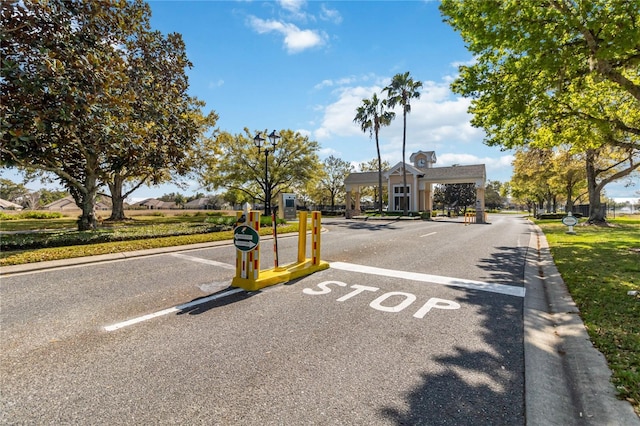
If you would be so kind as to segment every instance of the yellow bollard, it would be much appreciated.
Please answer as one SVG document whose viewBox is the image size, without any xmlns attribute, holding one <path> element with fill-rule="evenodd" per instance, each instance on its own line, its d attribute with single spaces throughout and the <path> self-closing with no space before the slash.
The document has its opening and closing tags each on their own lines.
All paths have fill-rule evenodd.
<svg viewBox="0 0 640 426">
<path fill-rule="evenodd" d="M 477 222 L 476 221 L 476 213 L 467 213 L 469 212 L 465 213 L 464 222 L 465 225 L 469 224 Z"/>
<path fill-rule="evenodd" d="M 298 238 L 298 261 L 285 266 L 264 270 L 259 270 L 260 248 L 259 241 L 253 250 L 245 251 L 237 249 L 236 274 L 232 281 L 232 286 L 242 288 L 248 291 L 255 291 L 265 287 L 285 282 L 308 275 L 317 271 L 329 268 L 329 263 L 320 260 L 321 246 L 320 234 L 321 230 L 321 212 L 312 212 L 312 259 L 306 258 L 306 246 L 307 212 L 300 212 Z M 260 212 L 250 212 L 245 205 L 245 216 L 247 220 L 244 225 L 250 227 L 257 233 L 259 229 Z M 239 237 L 239 243 L 234 239 L 234 244 L 242 244 L 248 237 L 244 234 Z M 240 219 L 241 214 L 237 213 Z"/>
<path fill-rule="evenodd" d="M 299 214 L 298 252 L 297 261 L 300 263 L 305 261 L 306 253 L 306 240 L 307 218 L 307 211 L 300 211 Z"/>
</svg>

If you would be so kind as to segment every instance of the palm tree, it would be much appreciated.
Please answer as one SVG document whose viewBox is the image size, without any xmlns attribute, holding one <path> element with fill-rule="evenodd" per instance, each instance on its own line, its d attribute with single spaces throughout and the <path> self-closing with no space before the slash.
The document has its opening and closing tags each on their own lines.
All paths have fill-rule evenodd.
<svg viewBox="0 0 640 426">
<path fill-rule="evenodd" d="M 403 142 L 402 153 L 403 189 L 403 193 L 404 203 L 403 214 L 407 215 L 408 206 L 407 191 L 405 154 L 406 142 L 406 119 L 407 115 L 411 110 L 410 100 L 414 98 L 418 99 L 420 95 L 419 89 L 423 86 L 421 81 L 414 81 L 408 71 L 403 74 L 396 74 L 389 85 L 383 89 L 387 94 L 387 104 L 389 108 L 393 108 L 398 104 L 402 105 L 403 109 Z"/>
<path fill-rule="evenodd" d="M 382 165 L 379 142 L 379 130 L 381 126 L 388 126 L 395 117 L 395 113 L 387 110 L 387 101 L 379 99 L 375 92 L 371 99 L 363 99 L 361 106 L 357 108 L 355 117 L 353 121 L 359 124 L 363 132 L 369 132 L 370 138 L 375 134 L 378 163 L 378 174 L 379 214 L 382 215 Z"/>
</svg>

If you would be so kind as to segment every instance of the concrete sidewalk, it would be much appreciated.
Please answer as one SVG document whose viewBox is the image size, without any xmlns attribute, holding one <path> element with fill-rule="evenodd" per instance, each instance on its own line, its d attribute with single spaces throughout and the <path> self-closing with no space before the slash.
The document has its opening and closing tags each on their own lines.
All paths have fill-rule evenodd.
<svg viewBox="0 0 640 426">
<path fill-rule="evenodd" d="M 633 426 L 640 425 L 640 420 L 629 403 L 616 398 L 614 385 L 610 382 L 611 373 L 603 355 L 593 347 L 575 304 L 553 261 L 546 238 L 539 227 L 532 225 L 534 229 L 530 239 L 525 270 L 525 281 L 526 293 L 524 310 L 525 402 L 527 425 L 535 426 L 562 425 Z"/>
<path fill-rule="evenodd" d="M 533 229 L 529 243 L 525 268 L 524 335 L 526 424 L 530 426 L 612 425 L 619 426 L 640 426 L 640 420 L 629 403 L 616 398 L 614 388 L 610 380 L 611 373 L 603 355 L 593 347 L 578 311 L 552 259 L 546 239 L 539 227 L 532 225 Z M 61 267 L 127 259 L 131 258 L 224 245 L 232 245 L 231 241 L 217 242 L 144 250 L 30 264 L 0 267 L 0 276 Z"/>
</svg>

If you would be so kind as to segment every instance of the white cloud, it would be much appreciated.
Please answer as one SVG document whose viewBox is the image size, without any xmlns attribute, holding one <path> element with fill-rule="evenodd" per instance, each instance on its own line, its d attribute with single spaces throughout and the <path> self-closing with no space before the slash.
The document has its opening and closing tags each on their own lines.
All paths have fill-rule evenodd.
<svg viewBox="0 0 640 426">
<path fill-rule="evenodd" d="M 488 180 L 496 180 L 505 181 L 509 180 L 512 172 L 512 163 L 514 159 L 514 155 L 508 154 L 502 155 L 498 157 L 478 156 L 473 154 L 447 153 L 437 154 L 437 166 L 450 166 L 456 164 L 463 165 L 480 164 L 484 164 L 486 168 Z"/>
<path fill-rule="evenodd" d="M 446 82 L 424 81 L 420 99 L 411 100 L 412 109 L 407 118 L 407 134 L 406 155 L 419 150 L 436 150 L 439 167 L 455 164 L 486 164 L 488 179 L 505 181 L 510 178 L 512 167 L 513 156 L 505 153 L 496 156 L 492 154 L 493 149 L 483 144 L 484 131 L 470 125 L 471 116 L 467 111 L 470 100 L 452 94 Z M 371 85 L 347 86 L 333 88 L 333 102 L 325 106 L 318 121 L 319 125 L 313 131 L 313 138 L 321 144 L 331 144 L 335 147 L 338 140 L 345 153 L 329 152 L 335 155 L 344 155 L 343 159 L 357 163 L 368 160 L 375 151 L 375 142 L 369 139 L 369 135 L 362 132 L 358 124 L 353 122 L 356 108 L 361 105 L 362 99 L 369 98 L 375 93 L 384 98 L 381 91 L 388 79 L 376 77 L 376 84 Z M 395 120 L 387 127 L 382 128 L 380 134 L 381 157 L 393 165 L 401 161 L 403 121 L 401 110 L 397 107 Z M 334 86 L 338 80 L 323 81 L 319 86 L 328 87 Z"/>
<path fill-rule="evenodd" d="M 333 22 L 335 24 L 340 24 L 342 21 L 342 17 L 340 13 L 336 10 L 334 9 L 329 9 L 325 4 L 321 4 L 320 20 L 321 19 L 327 21 Z"/>
<path fill-rule="evenodd" d="M 274 20 L 264 20 L 254 16 L 249 16 L 249 26 L 255 31 L 260 34 L 275 32 L 284 36 L 283 43 L 289 54 L 298 53 L 304 50 L 326 44 L 328 37 L 324 32 L 315 30 L 301 29 L 293 24 L 283 22 Z"/>
<path fill-rule="evenodd" d="M 311 132 L 309 130 L 305 129 L 298 129 L 294 131 L 296 132 L 303 136 L 310 137 L 312 136 Z"/>
<path fill-rule="evenodd" d="M 335 149 L 328 147 L 324 148 L 319 149 L 319 153 L 320 157 L 325 158 L 331 156 L 329 155 L 333 155 L 335 156 L 341 154 L 339 153 Z"/>
<path fill-rule="evenodd" d="M 461 66 L 472 66 L 476 64 L 477 62 L 477 58 L 473 58 L 467 61 L 456 61 L 452 63 L 451 64 L 452 67 L 458 68 Z"/>
<path fill-rule="evenodd" d="M 326 79 L 319 83 L 314 86 L 314 89 L 320 90 L 326 87 L 343 86 L 355 83 L 360 79 L 354 76 L 349 77 L 345 77 L 334 80 L 330 79 Z M 367 76 L 359 78 L 362 80 L 366 80 Z"/>
<path fill-rule="evenodd" d="M 290 12 L 295 13 L 299 13 L 302 7 L 306 5 L 306 1 L 304 0 L 279 0 L 278 2 L 282 8 Z"/>
<path fill-rule="evenodd" d="M 210 81 L 207 88 L 212 89 L 223 86 L 224 85 L 224 81 L 223 79 L 219 79 L 216 81 Z"/>
<path fill-rule="evenodd" d="M 454 97 L 445 83 L 424 82 L 420 98 L 412 100 L 410 113 L 407 117 L 408 131 L 407 149 L 424 149 L 425 145 L 460 143 L 481 140 L 483 135 L 482 131 L 471 126 L 469 121 L 470 117 L 467 111 L 469 100 L 461 97 Z M 356 109 L 361 103 L 363 98 L 370 98 L 374 92 L 381 96 L 382 85 L 367 86 L 343 87 L 336 90 L 337 100 L 324 108 L 324 115 L 320 126 L 314 133 L 316 138 L 336 136 L 340 137 L 353 136 L 362 133 L 358 125 L 353 122 Z M 402 113 L 400 108 L 396 108 L 396 118 L 389 127 L 383 128 L 382 132 L 386 134 L 383 145 L 389 150 L 396 150 L 398 145 L 402 143 Z M 325 79 L 319 86 L 330 86 L 335 84 Z"/>
<path fill-rule="evenodd" d="M 336 90 L 339 94 L 337 101 L 325 107 L 323 112 L 324 114 L 320 127 L 314 131 L 314 137 L 319 140 L 328 139 L 334 136 L 350 136 L 362 134 L 357 124 L 353 123 L 356 109 L 364 98 L 370 97 L 373 92 L 371 88 L 363 87 L 353 87 Z"/>
</svg>

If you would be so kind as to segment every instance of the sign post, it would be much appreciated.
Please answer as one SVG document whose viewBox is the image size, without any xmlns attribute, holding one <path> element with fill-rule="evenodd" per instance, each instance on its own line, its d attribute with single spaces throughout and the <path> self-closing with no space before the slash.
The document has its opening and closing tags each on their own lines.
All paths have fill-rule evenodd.
<svg viewBox="0 0 640 426">
<path fill-rule="evenodd" d="M 567 226 L 568 226 L 568 230 L 565 232 L 568 234 L 576 234 L 576 233 L 573 228 L 578 222 L 578 219 L 574 216 L 573 216 L 571 211 L 569 211 L 566 216 L 562 218 L 562 223 Z"/>
<path fill-rule="evenodd" d="M 234 245 L 236 249 L 236 275 L 233 279 L 231 285 L 249 291 L 255 291 L 265 287 L 297 279 L 321 270 L 329 268 L 329 264 L 321 259 L 321 212 L 313 212 L 312 215 L 311 258 L 306 258 L 306 242 L 307 216 L 306 212 L 300 212 L 300 218 L 298 234 L 298 258 L 296 262 L 282 266 L 278 265 L 277 238 L 275 215 L 271 218 L 274 222 L 274 261 L 275 265 L 273 269 L 260 270 L 259 260 L 260 256 L 260 238 L 259 234 L 260 220 L 260 212 L 253 212 L 246 203 L 243 212 L 237 212 L 237 226 L 234 230 Z"/>
</svg>

